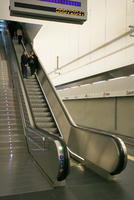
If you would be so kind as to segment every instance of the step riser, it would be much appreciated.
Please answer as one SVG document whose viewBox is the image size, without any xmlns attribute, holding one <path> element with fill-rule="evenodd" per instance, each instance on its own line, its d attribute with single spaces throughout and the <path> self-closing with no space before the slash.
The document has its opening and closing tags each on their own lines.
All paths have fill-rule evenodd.
<svg viewBox="0 0 134 200">
<path fill-rule="evenodd" d="M 13 120 L 12 118 L 8 118 L 6 119 L 0 119 L 0 126 L 5 124 L 6 125 L 10 124 L 15 125 L 20 125 L 22 123 L 20 119 L 18 119 L 14 120 L 16 119 Z"/>
<path fill-rule="evenodd" d="M 38 122 L 49 122 L 47 123 L 53 122 L 53 119 L 52 118 L 48 118 L 48 119 L 44 117 L 43 118 L 39 118 L 35 117 L 35 121 Z"/>
<path fill-rule="evenodd" d="M 23 129 L 19 130 L 21 129 L 13 129 L 9 131 L 8 129 L 2 129 L 4 130 L 0 130 L 0 136 L 2 134 L 3 136 L 3 134 L 8 135 L 12 134 L 10 135 L 14 135 L 19 134 L 17 135 L 21 134 L 20 135 L 24 134 Z"/>
<path fill-rule="evenodd" d="M 50 123 L 42 122 L 36 122 L 37 126 L 42 127 L 55 128 L 55 123 L 54 123 L 50 122 L 52 123 L 48 122 Z"/>
<path fill-rule="evenodd" d="M 47 107 L 46 109 L 44 108 L 32 108 L 33 112 L 38 112 L 36 113 L 42 112 L 40 113 L 44 112 L 48 112 L 49 111 Z"/>
</svg>

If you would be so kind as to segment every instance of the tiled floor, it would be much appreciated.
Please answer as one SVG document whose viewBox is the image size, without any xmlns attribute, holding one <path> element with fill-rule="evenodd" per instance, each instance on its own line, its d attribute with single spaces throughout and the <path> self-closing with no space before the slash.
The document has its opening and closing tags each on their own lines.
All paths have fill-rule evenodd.
<svg viewBox="0 0 134 200">
<path fill-rule="evenodd" d="M 81 171 L 79 167 L 75 166 L 71 168 L 71 172 L 68 178 L 67 177 L 66 185 L 65 187 L 57 188 L 47 191 L 36 192 L 18 195 L 4 197 L 0 198 L 2 200 L 89 200 L 87 199 L 96 200 L 133 200 L 134 198 L 133 186 L 134 184 L 134 174 L 133 170 L 134 162 L 129 161 L 126 170 L 118 177 L 113 181 L 108 181 L 100 177 L 92 172 L 93 171 L 87 170 Z"/>
</svg>

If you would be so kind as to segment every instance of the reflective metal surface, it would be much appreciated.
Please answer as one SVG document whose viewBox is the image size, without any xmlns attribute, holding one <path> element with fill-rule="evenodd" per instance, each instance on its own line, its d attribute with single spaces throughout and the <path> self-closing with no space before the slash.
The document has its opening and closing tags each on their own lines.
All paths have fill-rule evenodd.
<svg viewBox="0 0 134 200">
<path fill-rule="evenodd" d="M 65 154 L 65 148 L 66 148 L 65 144 L 61 141 L 59 141 L 59 138 L 55 136 L 53 138 L 49 136 L 50 135 L 44 132 L 46 131 L 43 132 L 33 129 L 28 128 L 27 131 L 27 135 L 29 150 L 33 156 L 33 157 L 35 160 L 47 175 L 49 177 L 51 181 L 55 183 L 55 180 L 60 181 L 64 180 L 67 175 L 68 174 L 64 172 L 67 171 L 68 171 L 67 156 L 69 155 Z M 67 154 L 67 149 L 66 152 Z"/>
<path fill-rule="evenodd" d="M 42 175 L 34 163 L 28 152 L 22 124 L 20 112 L 15 89 L 13 88 L 12 83 L 10 76 L 10 72 L 9 67 L 7 64 L 6 55 L 4 51 L 4 47 L 1 36 L 0 34 L 0 200 L 3 196 L 14 195 L 18 195 L 24 193 L 32 192 L 34 191 L 51 190 L 52 188 L 46 179 Z"/>
<path fill-rule="evenodd" d="M 107 132 L 103 132 L 99 130 L 89 129 L 85 129 L 81 127 L 76 126 L 69 115 L 65 107 L 59 99 L 54 88 L 51 83 L 44 70 L 40 67 L 40 69 L 38 72 L 37 77 L 39 81 L 44 93 L 48 103 L 52 110 L 63 137 L 70 150 L 76 155 L 80 156 L 81 157 L 85 160 L 85 163 L 90 163 L 97 167 L 96 168 L 100 169 L 109 174 L 117 174 L 121 172 L 125 167 L 127 162 L 127 153 L 126 148 L 123 142 L 116 137 L 112 136 Z"/>
<path fill-rule="evenodd" d="M 47 132 L 38 129 L 34 127 L 35 123 L 34 122 L 33 115 L 26 90 L 18 65 L 16 58 L 15 52 L 8 34 L 7 32 L 4 32 L 3 36 L 7 56 L 8 54 L 12 55 L 8 58 L 8 63 L 10 63 L 10 68 L 12 76 L 14 87 L 16 94 L 22 121 L 24 133 L 25 133 L 26 141 L 29 147 L 29 150 L 33 156 L 34 159 L 40 168 L 42 168 L 49 178 L 54 185 L 57 181 L 61 181 L 63 180 L 67 177 L 69 168 L 69 159 L 67 151 L 67 148 L 63 140 L 57 136 L 54 136 L 47 131 Z M 46 149 L 44 147 L 44 141 L 48 141 L 48 144 L 50 144 L 50 148 Z M 58 147 L 59 147 L 55 141 L 58 141 L 61 147 L 62 145 L 63 149 L 59 152 Z M 31 131 L 31 127 L 32 125 L 32 129 Z M 43 149 L 43 153 L 42 155 L 42 151 Z M 61 162 L 63 162 L 62 166 Z"/>
</svg>

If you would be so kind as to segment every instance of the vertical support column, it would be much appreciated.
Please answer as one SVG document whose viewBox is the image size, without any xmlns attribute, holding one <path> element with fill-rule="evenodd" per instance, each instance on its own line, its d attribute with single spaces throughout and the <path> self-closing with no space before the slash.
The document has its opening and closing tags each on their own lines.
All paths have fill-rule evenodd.
<svg viewBox="0 0 134 200">
<path fill-rule="evenodd" d="M 57 56 L 57 69 L 59 69 L 59 56 Z"/>
</svg>

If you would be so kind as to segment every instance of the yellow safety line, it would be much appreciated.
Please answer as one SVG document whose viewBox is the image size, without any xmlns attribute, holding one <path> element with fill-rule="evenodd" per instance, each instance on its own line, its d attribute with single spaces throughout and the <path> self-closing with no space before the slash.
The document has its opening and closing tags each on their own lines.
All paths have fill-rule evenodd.
<svg viewBox="0 0 134 200">
<path fill-rule="evenodd" d="M 134 156 L 128 155 L 127 158 L 132 161 L 134 161 Z"/>
</svg>

